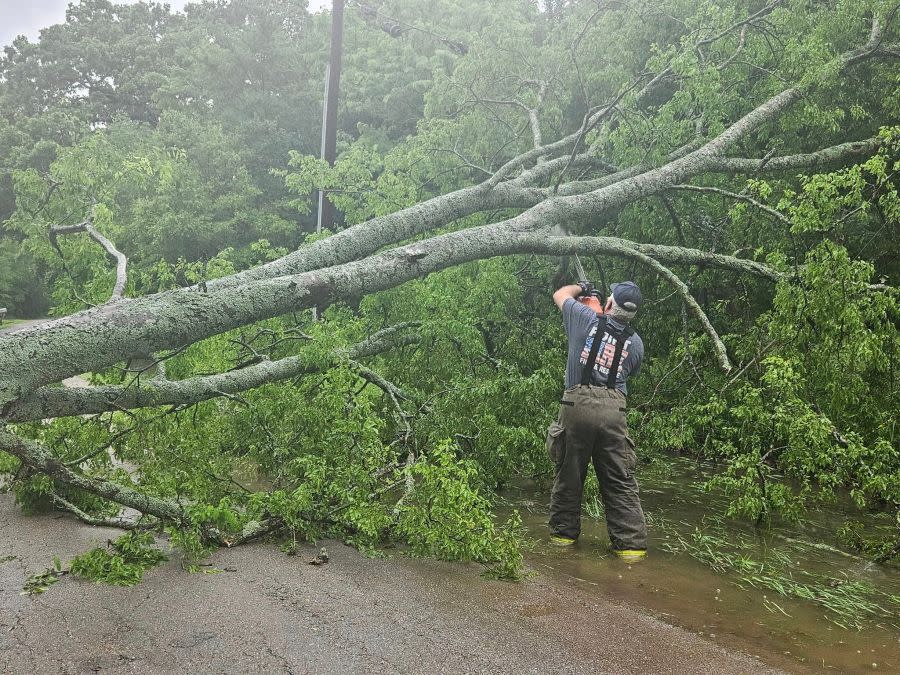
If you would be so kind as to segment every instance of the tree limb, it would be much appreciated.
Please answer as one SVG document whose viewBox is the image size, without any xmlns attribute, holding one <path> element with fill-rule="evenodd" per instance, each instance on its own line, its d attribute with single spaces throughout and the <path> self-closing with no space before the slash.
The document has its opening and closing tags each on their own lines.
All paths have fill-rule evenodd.
<svg viewBox="0 0 900 675">
<path fill-rule="evenodd" d="M 404 426 L 404 434 L 398 439 L 405 442 L 409 440 L 413 433 L 408 419 L 411 415 L 404 410 L 400 402 L 403 400 L 410 400 L 410 397 L 400 388 L 377 373 L 357 363 L 351 361 L 352 366 L 360 376 L 368 382 L 379 388 L 386 394 L 394 409 L 396 419 Z M 415 457 L 412 448 L 410 448 L 410 456 Z"/>
<path fill-rule="evenodd" d="M 341 299 L 350 299 L 389 288 L 441 269 L 483 258 L 521 253 L 541 253 L 554 255 L 603 254 L 632 258 L 636 250 L 664 263 L 691 264 L 699 263 L 774 280 L 781 275 L 761 263 L 684 248 L 640 244 L 610 237 L 547 237 L 537 226 L 546 222 L 539 211 L 532 210 L 508 221 L 451 233 L 384 252 L 359 261 L 298 275 L 261 280 L 216 293 L 198 293 L 185 288 L 117 303 L 114 312 L 109 306 L 84 312 L 0 337 L 0 393 L 7 390 L 10 403 L 2 413 L 8 417 L 17 406 L 16 399 L 28 397 L 33 390 L 79 373 L 112 365 L 139 345 L 152 350 L 176 348 L 249 323 Z M 191 381 L 193 399 L 289 375 L 304 366 L 298 361 L 258 363 L 257 370 L 212 376 L 212 380 Z M 151 380 L 141 392 L 167 392 L 163 398 L 140 398 L 140 405 L 160 405 L 185 395 L 180 383 Z M 41 347 L 49 354 L 37 359 L 35 332 L 40 334 Z"/>
<path fill-rule="evenodd" d="M 532 135 L 533 147 L 536 151 L 543 147 L 542 134 L 538 115 L 538 111 L 546 94 L 549 83 L 545 81 L 530 81 L 529 83 L 538 85 L 537 105 L 532 107 L 516 99 L 509 100 L 491 99 L 479 97 L 465 103 L 479 103 L 517 107 L 523 110 L 527 114 Z"/>
<path fill-rule="evenodd" d="M 825 148 L 809 153 L 803 153 L 787 156 L 758 159 L 737 157 L 720 157 L 712 159 L 708 162 L 708 170 L 712 172 L 733 173 L 754 173 L 763 169 L 768 172 L 799 170 L 813 171 L 829 167 L 852 160 L 857 160 L 875 153 L 881 145 L 880 138 L 870 138 L 865 140 L 848 142 Z"/>
<path fill-rule="evenodd" d="M 57 507 L 74 515 L 81 521 L 89 525 L 101 527 L 109 527 L 128 530 L 147 529 L 153 525 L 143 524 L 138 521 L 118 516 L 110 518 L 92 516 L 70 502 L 58 494 L 53 493 L 50 498 L 56 503 Z"/>
<path fill-rule="evenodd" d="M 311 364 L 301 356 L 294 356 L 272 361 L 267 360 L 246 367 L 220 374 L 177 380 L 152 379 L 128 384 L 80 388 L 44 387 L 15 403 L 8 412 L 6 419 L 11 422 L 21 422 L 68 416 L 98 414 L 103 412 L 173 405 L 188 405 L 219 397 L 226 397 L 271 383 L 323 370 L 329 365 Z M 369 357 L 391 348 L 416 343 L 420 338 L 414 334 L 402 334 L 402 330 L 411 324 L 402 324 L 378 332 L 348 349 L 334 350 L 332 366 L 344 358 L 352 360 Z M 402 391 L 395 388 L 402 398 L 406 398 Z"/>
<path fill-rule="evenodd" d="M 121 299 L 124 295 L 127 283 L 127 257 L 115 247 L 113 243 L 94 228 L 91 217 L 83 222 L 75 225 L 52 227 L 49 232 L 51 242 L 58 251 L 57 236 L 80 232 L 86 233 L 99 244 L 103 247 L 110 259 L 116 263 L 116 281 L 109 302 L 114 302 Z"/>
<path fill-rule="evenodd" d="M 114 502 L 167 521 L 182 522 L 186 519 L 179 505 L 175 502 L 143 494 L 134 488 L 101 479 L 92 479 L 77 473 L 63 465 L 50 451 L 37 442 L 21 438 L 0 427 L 0 449 L 16 457 L 27 466 L 46 475 L 52 479 L 64 485 L 86 491 Z"/>
<path fill-rule="evenodd" d="M 695 48 L 700 48 L 716 41 L 724 37 L 737 28 L 743 28 L 750 24 L 754 21 L 771 13 L 781 2 L 781 0 L 775 0 L 766 6 L 739 22 L 733 24 L 727 28 L 722 30 L 717 34 L 699 41 L 695 44 Z"/>
<path fill-rule="evenodd" d="M 567 167 L 578 169 L 582 168 L 599 170 L 609 174 L 616 173 L 619 169 L 613 165 L 594 155 L 590 151 L 577 154 L 573 157 L 564 156 L 545 161 L 522 173 L 510 182 L 516 186 L 529 186 L 538 184 L 547 179 L 555 172 L 561 171 Z"/>
<path fill-rule="evenodd" d="M 368 382 L 379 388 L 391 398 L 399 409 L 399 401 L 404 400 L 411 400 L 411 396 L 399 387 L 374 371 L 351 359 L 350 364 L 354 371 L 361 377 Z"/>
<path fill-rule="evenodd" d="M 630 256 L 656 272 L 672 285 L 692 314 L 700 323 L 712 342 L 720 366 L 724 372 L 729 373 L 732 368 L 725 346 L 706 314 L 694 298 L 686 284 L 673 272 L 656 260 L 636 250 Z"/>
<path fill-rule="evenodd" d="M 857 161 L 876 152 L 881 143 L 877 137 L 865 140 L 843 143 L 813 152 L 779 157 L 748 158 L 711 156 L 703 160 L 703 170 L 695 173 L 755 174 L 764 170 L 771 173 L 797 170 L 812 171 L 834 167 L 852 161 Z M 645 165 L 638 165 L 599 178 L 568 183 L 561 186 L 560 194 L 566 196 L 586 194 L 621 183 L 626 180 L 647 173 L 654 169 Z M 533 192 L 550 196 L 550 188 L 536 188 Z M 667 164 L 679 158 L 671 155 L 667 159 Z"/>
</svg>

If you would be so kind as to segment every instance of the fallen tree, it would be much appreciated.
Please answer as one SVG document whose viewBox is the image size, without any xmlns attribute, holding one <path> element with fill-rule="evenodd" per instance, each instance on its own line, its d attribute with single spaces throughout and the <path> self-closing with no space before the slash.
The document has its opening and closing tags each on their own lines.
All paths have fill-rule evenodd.
<svg viewBox="0 0 900 675">
<path fill-rule="evenodd" d="M 523 177 L 510 175 L 530 162 L 574 148 L 581 134 L 576 133 L 556 143 L 534 149 L 507 162 L 484 183 L 354 227 L 271 264 L 212 283 L 142 298 L 118 301 L 3 337 L 0 361 L 0 411 L 43 386 L 81 373 L 101 369 L 139 354 L 179 348 L 202 339 L 267 318 L 389 288 L 414 278 L 468 261 L 504 254 L 531 252 L 564 253 L 574 251 L 579 242 L 562 237 L 555 242 L 535 233 L 544 228 L 599 218 L 636 200 L 657 195 L 673 186 L 719 168 L 756 166 L 801 168 L 858 158 L 875 147 L 875 139 L 819 150 L 803 158 L 756 159 L 727 157 L 725 153 L 759 126 L 774 119 L 802 96 L 802 89 L 792 86 L 766 100 L 712 139 L 658 167 L 629 169 L 592 181 L 571 183 L 561 196 L 540 188 L 523 188 L 511 183 Z M 534 203 L 520 215 L 492 225 L 449 234 L 370 256 L 379 248 L 440 227 L 472 213 L 496 208 L 519 208 Z M 776 278 L 777 274 L 761 265 L 727 256 L 712 256 L 691 250 L 653 251 L 658 262 L 710 263 Z M 876 19 L 866 45 L 838 57 L 831 66 L 840 71 L 864 60 L 893 52 L 881 46 L 882 28 Z M 640 249 L 638 243 L 597 240 L 597 252 L 626 257 Z M 530 245 L 524 233 L 532 233 Z M 719 362 L 728 369 L 725 356 Z"/>
<path fill-rule="evenodd" d="M 887 136 L 855 139 L 794 154 L 778 154 L 776 147 L 761 156 L 741 155 L 803 100 L 870 63 L 897 59 L 895 8 L 872 16 L 868 33 L 858 46 L 835 56 L 819 69 L 758 100 L 733 119 L 699 120 L 693 137 L 657 157 L 628 166 L 614 165 L 591 140 L 628 120 L 624 109 L 638 114 L 663 85 L 677 90 L 679 80 L 671 64 L 653 71 L 650 63 L 637 77 L 622 82 L 608 102 L 588 110 L 579 129 L 545 144 L 538 115 L 547 87 L 540 87 L 535 106 L 514 104 L 525 111 L 534 146 L 488 170 L 464 159 L 463 166 L 487 176 L 480 182 L 350 226 L 266 264 L 182 288 L 127 298 L 127 258 L 95 225 L 92 216 L 79 225 L 54 226 L 46 232 L 59 252 L 59 240 L 87 234 L 117 263 L 115 287 L 108 302 L 0 337 L 0 448 L 18 459 L 28 472 L 48 475 L 57 487 L 79 490 L 182 527 L 202 521 L 185 501 L 148 494 L 140 483 L 94 478 L 77 462 L 59 460 L 46 446 L 19 433 L 16 426 L 50 418 L 96 416 L 170 405 L 169 414 L 218 397 L 231 400 L 248 390 L 366 358 L 420 340 L 409 325 L 375 333 L 324 363 L 307 363 L 300 354 L 273 358 L 252 349 L 252 357 L 224 372 L 169 379 L 162 368 L 152 377 L 148 371 L 204 340 L 302 310 L 353 301 L 456 266 L 500 256 L 531 254 L 564 258 L 572 253 L 628 261 L 669 286 L 704 334 L 721 372 L 731 372 L 734 358 L 681 270 L 710 270 L 772 284 L 797 277 L 787 266 L 693 247 L 632 240 L 604 232 L 622 210 L 685 193 L 709 195 L 752 208 L 790 228 L 792 216 L 747 191 L 706 185 L 713 177 L 753 178 L 797 172 L 808 174 L 860 163 L 880 153 L 894 152 Z M 703 59 L 705 67 L 719 71 L 732 67 L 751 29 L 780 4 L 776 0 L 716 34 L 691 38 L 684 50 L 702 52 L 715 41 L 739 39 L 737 50 L 715 62 Z M 97 373 L 135 359 L 149 360 L 150 365 L 127 373 L 127 382 L 70 389 L 58 386 L 64 379 L 87 373 Z M 358 363 L 355 372 L 385 392 L 396 408 L 404 397 L 401 388 Z M 473 103 L 508 107 L 509 103 L 476 96 Z M 872 285 L 872 293 L 890 293 L 887 284 Z M 487 219 L 487 224 L 470 224 L 472 216 Z"/>
</svg>

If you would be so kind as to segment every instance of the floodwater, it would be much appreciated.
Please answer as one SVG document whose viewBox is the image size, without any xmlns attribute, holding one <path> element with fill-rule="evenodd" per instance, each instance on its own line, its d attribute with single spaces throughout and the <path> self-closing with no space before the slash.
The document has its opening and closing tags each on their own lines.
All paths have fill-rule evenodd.
<svg viewBox="0 0 900 675">
<path fill-rule="evenodd" d="M 536 545 L 526 560 L 537 573 L 574 583 L 584 594 L 598 594 L 643 608 L 666 621 L 793 671 L 867 672 L 900 672 L 900 571 L 840 551 L 833 540 L 835 526 L 844 520 L 838 510 L 818 512 L 814 522 L 759 531 L 741 522 L 720 518 L 726 507 L 725 498 L 700 491 L 701 479 L 693 462 L 680 462 L 655 476 L 652 471 L 641 479 L 642 498 L 648 518 L 650 539 L 648 559 L 635 565 L 624 565 L 610 554 L 602 514 L 584 515 L 582 538 L 575 547 L 562 549 L 548 544 L 546 523 L 549 488 L 525 484 L 506 493 L 506 510 L 517 507 Z M 888 524 L 872 517 L 871 528 Z"/>
</svg>

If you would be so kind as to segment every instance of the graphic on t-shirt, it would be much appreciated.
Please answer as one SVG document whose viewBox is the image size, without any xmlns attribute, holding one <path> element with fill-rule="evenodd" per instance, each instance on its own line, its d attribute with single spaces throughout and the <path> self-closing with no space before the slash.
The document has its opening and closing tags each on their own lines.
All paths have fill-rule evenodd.
<svg viewBox="0 0 900 675">
<path fill-rule="evenodd" d="M 617 340 L 607 332 L 604 331 L 601 347 L 598 351 L 597 359 L 593 369 L 602 377 L 608 377 L 610 368 L 613 362 Z M 580 355 L 579 359 L 582 366 L 586 365 L 588 360 L 595 336 L 597 330 L 597 326 L 593 326 L 590 331 Z M 620 363 L 624 363 L 629 354 L 628 350 L 632 342 L 630 338 L 625 341 L 621 355 Z"/>
</svg>

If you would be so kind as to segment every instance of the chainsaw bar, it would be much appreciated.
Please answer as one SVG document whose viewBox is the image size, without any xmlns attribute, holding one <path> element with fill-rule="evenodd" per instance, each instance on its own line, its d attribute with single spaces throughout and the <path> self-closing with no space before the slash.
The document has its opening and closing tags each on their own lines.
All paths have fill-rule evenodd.
<svg viewBox="0 0 900 675">
<path fill-rule="evenodd" d="M 577 254 L 574 254 L 575 265 L 576 271 L 579 276 L 579 281 L 584 282 L 588 282 L 588 278 L 583 267 L 581 262 Z"/>
</svg>

